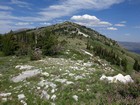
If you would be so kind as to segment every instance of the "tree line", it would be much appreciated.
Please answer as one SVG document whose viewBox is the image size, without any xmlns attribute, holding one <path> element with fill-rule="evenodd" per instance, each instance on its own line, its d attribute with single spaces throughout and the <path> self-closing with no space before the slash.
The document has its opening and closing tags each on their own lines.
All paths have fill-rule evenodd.
<svg viewBox="0 0 140 105">
<path fill-rule="evenodd" d="M 47 30 L 46 31 L 45 29 L 44 34 L 38 34 L 33 32 L 29 33 L 25 31 L 17 33 L 15 33 L 12 31 L 11 31 L 8 33 L 4 35 L 0 35 L 0 51 L 4 53 L 5 56 L 14 55 L 20 56 L 21 55 L 27 55 L 31 53 L 35 51 L 33 50 L 37 48 L 40 49 L 43 55 L 53 55 L 57 54 L 61 50 L 64 43 L 63 42 L 65 41 L 58 41 L 58 37 L 54 35 L 51 31 Z"/>
<path fill-rule="evenodd" d="M 128 62 L 126 58 L 120 58 L 120 56 L 116 53 L 115 52 L 112 48 L 112 50 L 107 50 L 107 49 L 100 46 L 97 46 L 93 48 L 93 49 L 95 53 L 95 55 L 97 55 L 104 59 L 105 59 L 111 63 L 112 64 L 120 66 L 123 70 L 124 71 L 126 72 L 128 70 L 127 66 L 128 68 Z"/>
</svg>

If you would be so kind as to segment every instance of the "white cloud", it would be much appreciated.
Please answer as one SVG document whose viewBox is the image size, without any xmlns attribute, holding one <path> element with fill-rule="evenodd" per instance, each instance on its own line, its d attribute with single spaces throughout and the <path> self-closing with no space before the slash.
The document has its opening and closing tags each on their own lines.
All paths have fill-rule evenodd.
<svg viewBox="0 0 140 105">
<path fill-rule="evenodd" d="M 51 25 L 51 23 L 43 22 L 44 23 L 40 23 L 40 25 L 44 25 L 47 26 Z"/>
<path fill-rule="evenodd" d="M 20 7 L 25 7 L 29 9 L 31 9 L 30 6 L 31 4 L 24 1 L 18 0 L 11 0 L 11 3 L 14 4 L 15 4 Z"/>
<path fill-rule="evenodd" d="M 121 21 L 120 23 L 124 24 L 128 22 L 126 21 Z"/>
<path fill-rule="evenodd" d="M 131 34 L 130 33 L 126 33 L 125 36 L 130 36 Z"/>
<path fill-rule="evenodd" d="M 73 20 L 77 23 L 83 25 L 85 25 L 91 27 L 105 27 L 113 25 L 112 24 L 108 22 L 104 21 L 102 21 L 95 16 L 91 16 L 91 15 L 86 14 L 81 16 L 80 15 L 76 16 L 72 16 L 71 19 L 72 20 Z"/>
<path fill-rule="evenodd" d="M 16 22 L 16 20 L 12 20 L 16 18 L 17 17 L 12 17 L 14 16 L 10 15 L 10 12 L 0 12 L 1 16 L 0 14 L 0 33 L 5 33 L 11 30 L 15 30 L 23 28 L 33 28 L 32 24 L 28 24 L 27 22 L 23 23 L 25 22 L 17 22 L 17 24 L 15 24 Z"/>
<path fill-rule="evenodd" d="M 125 27 L 127 25 L 124 25 L 128 22 L 124 21 L 123 21 L 119 22 L 119 23 L 114 25 L 114 26 L 121 27 Z"/>
<path fill-rule="evenodd" d="M 97 22 L 101 21 L 95 16 L 93 16 L 86 14 L 82 16 L 79 16 L 81 15 L 71 17 L 72 20 L 81 21 L 99 21 Z"/>
<path fill-rule="evenodd" d="M 44 22 L 49 21 L 51 20 L 60 18 L 66 16 L 70 16 L 74 14 L 79 12 L 81 10 L 91 9 L 94 10 L 99 10 L 106 9 L 110 7 L 115 4 L 118 4 L 126 0 L 65 0 L 61 0 L 55 5 L 51 5 L 48 7 L 40 9 L 40 11 L 33 14 L 37 16 L 17 16 L 10 12 L 1 12 L 0 10 L 0 20 L 6 20 L 14 22 L 14 21 L 33 22 Z M 11 0 L 11 4 L 12 4 L 16 5 L 20 7 L 24 7 L 30 9 L 31 9 L 32 4 L 29 3 L 22 0 Z M 97 20 L 99 19 L 95 17 L 95 22 L 98 22 L 96 23 L 92 22 L 88 25 L 91 26 L 111 26 L 111 23 L 105 21 Z M 6 24 L 5 24 L 8 28 L 8 26 L 9 25 L 10 28 L 13 25 Z M 85 24 L 87 25 L 89 24 L 83 23 L 81 24 Z M 7 27 L 7 31 L 8 29 Z"/>
<path fill-rule="evenodd" d="M 113 5 L 116 4 L 123 2 L 125 0 L 67 0 L 63 1 L 59 0 L 61 1 L 56 5 L 52 5 L 46 8 L 41 9 L 39 12 L 36 12 L 36 17 L 30 16 L 23 17 L 19 17 L 11 15 L 10 18 L 11 16 L 15 19 L 22 21 L 47 21 L 51 20 L 65 16 L 70 16 L 82 9 L 92 9 L 96 10 L 95 9 L 99 10 L 108 8 Z M 20 0 L 11 0 L 11 3 L 14 4 L 15 4 L 21 7 L 25 7 L 30 8 L 31 4 L 26 2 L 24 2 Z"/>
<path fill-rule="evenodd" d="M 10 31 L 11 29 L 15 29 L 15 27 L 11 25 L 9 25 L 13 23 L 13 22 L 9 20 L 5 21 L 6 20 L 0 20 L 0 33 L 4 33 Z"/>
<path fill-rule="evenodd" d="M 125 0 L 68 0 L 58 3 L 58 5 L 52 5 L 46 8 L 45 8 L 41 10 L 43 11 L 39 12 L 39 16 L 40 14 L 43 18 L 43 21 L 45 16 L 45 19 L 52 20 L 50 19 L 58 18 L 64 16 L 68 16 L 78 12 L 79 10 L 84 9 L 93 9 L 100 10 L 108 8 L 113 5 L 116 4 L 123 2 Z"/>
<path fill-rule="evenodd" d="M 120 24 L 115 24 L 115 26 L 121 27 L 125 27 L 125 24 L 122 24 L 118 23 Z"/>
<path fill-rule="evenodd" d="M 140 26 L 136 26 L 133 28 L 140 29 Z"/>
<path fill-rule="evenodd" d="M 14 25 L 20 26 L 24 26 L 34 24 L 31 22 L 19 22 Z"/>
<path fill-rule="evenodd" d="M 108 27 L 107 30 L 111 30 L 115 31 L 119 29 L 112 27 Z"/>
<path fill-rule="evenodd" d="M 13 8 L 8 6 L 0 5 L 0 10 L 13 10 Z"/>
</svg>

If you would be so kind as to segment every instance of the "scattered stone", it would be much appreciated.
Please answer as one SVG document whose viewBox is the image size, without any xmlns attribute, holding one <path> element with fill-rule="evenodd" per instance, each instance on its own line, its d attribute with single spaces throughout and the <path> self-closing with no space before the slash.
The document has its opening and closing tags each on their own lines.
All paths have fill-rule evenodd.
<svg viewBox="0 0 140 105">
<path fill-rule="evenodd" d="M 54 101 L 56 99 L 56 95 L 54 95 L 56 94 L 52 95 L 51 99 Z"/>
<path fill-rule="evenodd" d="M 23 94 L 19 94 L 18 96 L 18 100 L 21 100 L 25 98 L 25 95 Z"/>
<path fill-rule="evenodd" d="M 39 82 L 38 85 L 42 87 L 45 86 L 47 86 L 48 89 L 49 85 L 51 87 L 54 89 L 55 89 L 57 85 L 51 82 L 48 82 L 47 80 L 43 80 Z"/>
<path fill-rule="evenodd" d="M 25 80 L 27 78 L 29 78 L 37 75 L 41 73 L 41 70 L 37 69 L 33 70 L 30 70 L 22 72 L 21 74 L 17 76 L 12 78 L 12 81 L 15 82 L 19 82 Z"/>
<path fill-rule="evenodd" d="M 2 101 L 6 102 L 7 100 L 7 98 L 2 98 Z"/>
<path fill-rule="evenodd" d="M 87 67 L 89 67 L 93 65 L 93 63 L 92 62 L 89 62 L 82 64 Z"/>
<path fill-rule="evenodd" d="M 50 95 L 45 91 L 43 89 L 41 96 L 41 98 L 44 98 L 48 100 L 50 99 Z"/>
<path fill-rule="evenodd" d="M 51 93 L 54 93 L 55 91 L 55 89 L 53 89 L 52 88 Z"/>
<path fill-rule="evenodd" d="M 75 76 L 75 80 L 83 79 L 83 77 L 79 75 L 77 76 Z"/>
<path fill-rule="evenodd" d="M 45 72 L 42 72 L 41 74 L 47 77 L 49 76 L 49 73 Z"/>
<path fill-rule="evenodd" d="M 75 83 L 71 81 L 67 81 L 66 84 L 68 85 L 73 84 Z"/>
<path fill-rule="evenodd" d="M 85 54 L 90 55 L 92 57 L 94 55 L 84 50 L 82 50 Z"/>
<path fill-rule="evenodd" d="M 42 87 L 37 87 L 37 90 L 40 90 L 41 88 Z"/>
<path fill-rule="evenodd" d="M 77 95 L 73 95 L 72 98 L 76 101 L 78 101 L 78 96 Z"/>
<path fill-rule="evenodd" d="M 64 83 L 68 80 L 66 79 L 56 79 L 55 81 L 57 82 Z"/>
<path fill-rule="evenodd" d="M 76 74 L 70 73 L 69 72 L 69 76 L 74 76 Z"/>
<path fill-rule="evenodd" d="M 70 68 L 75 70 L 79 70 L 80 69 L 76 66 L 70 66 Z"/>
<path fill-rule="evenodd" d="M 78 33 L 79 35 L 83 35 L 84 37 L 88 37 L 90 36 L 82 32 L 78 29 Z"/>
<path fill-rule="evenodd" d="M 18 65 L 14 68 L 22 70 L 29 70 L 33 68 L 33 66 L 27 65 Z"/>
<path fill-rule="evenodd" d="M 0 97 L 6 97 L 11 95 L 11 93 L 0 93 Z"/>
<path fill-rule="evenodd" d="M 23 100 L 19 101 L 24 105 L 27 105 L 27 103 Z"/>
<path fill-rule="evenodd" d="M 51 105 L 57 105 L 55 103 L 51 103 Z"/>
</svg>

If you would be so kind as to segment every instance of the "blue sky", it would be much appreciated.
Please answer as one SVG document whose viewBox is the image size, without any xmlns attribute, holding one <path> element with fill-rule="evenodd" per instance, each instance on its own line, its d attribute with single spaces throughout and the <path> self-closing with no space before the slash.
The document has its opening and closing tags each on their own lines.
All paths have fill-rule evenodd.
<svg viewBox="0 0 140 105">
<path fill-rule="evenodd" d="M 96 30 L 110 38 L 119 41 L 140 42 L 140 0 L 0 0 L 0 33 L 5 33 L 11 30 L 15 30 L 23 28 L 33 28 L 43 26 L 45 26 L 66 21 L 70 21 L 75 22 L 79 24 L 84 25 L 91 28 Z"/>
</svg>

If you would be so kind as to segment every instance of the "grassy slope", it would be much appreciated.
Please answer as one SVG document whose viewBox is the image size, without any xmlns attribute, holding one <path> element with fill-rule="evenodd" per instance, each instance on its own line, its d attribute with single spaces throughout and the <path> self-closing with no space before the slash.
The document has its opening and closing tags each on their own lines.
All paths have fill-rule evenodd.
<svg viewBox="0 0 140 105">
<path fill-rule="evenodd" d="M 57 36 L 59 36 L 59 40 L 61 41 L 65 40 L 69 43 L 66 44 L 68 45 L 67 47 L 71 49 L 78 49 L 78 50 L 82 49 L 86 49 L 86 45 L 88 41 L 88 38 L 84 38 L 86 37 L 80 35 L 77 33 L 72 34 L 75 29 L 90 36 L 90 42 L 91 42 L 93 47 L 98 46 L 103 46 L 101 47 L 105 48 L 110 51 L 113 49 L 113 51 L 117 54 L 118 54 L 121 59 L 126 58 L 128 61 L 128 71 L 130 74 L 133 70 L 134 59 L 136 59 L 140 60 L 140 55 L 132 53 L 126 50 L 117 44 L 117 42 L 106 37 L 102 35 L 96 31 L 91 29 L 84 26 L 79 25 L 74 23 L 68 22 L 64 22 L 64 23 L 53 25 L 45 27 L 43 27 L 36 29 L 28 30 L 27 33 L 31 33 L 33 32 L 38 35 L 44 35 L 46 29 L 50 31 Z M 94 51 L 92 50 L 90 51 L 94 53 Z"/>
<path fill-rule="evenodd" d="M 13 93 L 12 94 L 12 95 L 8 97 L 8 102 L 0 101 L 2 105 L 8 104 L 13 105 L 17 104 L 19 105 L 22 103 L 17 99 L 17 95 L 23 93 L 26 97 L 27 98 L 23 99 L 27 103 L 31 105 L 37 104 L 36 105 L 40 104 L 44 105 L 54 103 L 57 105 L 67 105 L 65 104 L 74 105 L 79 105 L 84 104 L 88 105 L 107 104 L 138 104 L 140 99 L 140 95 L 138 83 L 139 85 L 140 81 L 139 79 L 138 81 L 139 75 L 135 74 L 132 75 L 134 80 L 135 80 L 135 83 L 126 85 L 120 84 L 108 84 L 107 82 L 103 82 L 99 80 L 102 74 L 111 75 L 115 75 L 121 72 L 121 73 L 126 74 L 117 69 L 113 72 L 104 69 L 107 67 L 109 67 L 114 68 L 106 62 L 106 61 L 94 56 L 95 57 L 91 57 L 82 52 L 71 50 L 67 51 L 66 49 L 61 56 L 62 57 L 63 54 L 63 58 L 59 58 L 60 56 L 57 58 L 47 57 L 42 60 L 44 61 L 35 61 L 31 62 L 28 57 L 26 57 L 20 58 L 8 56 L 10 57 L 0 57 L 0 68 L 1 66 L 0 74 L 3 74 L 0 78 L 0 92 L 4 93 L 9 92 Z M 22 71 L 18 69 L 15 69 L 15 66 L 19 64 L 25 65 L 24 64 L 35 66 L 35 68 L 40 68 L 44 72 L 50 73 L 48 77 L 47 77 L 40 74 L 34 77 L 29 78 L 25 81 L 17 83 L 13 83 L 10 79 L 15 76 Z M 56 84 L 57 85 L 57 89 L 58 90 L 53 93 L 51 93 L 52 88 L 50 87 L 46 89 L 44 88 L 46 87 L 41 87 L 39 90 L 36 88 L 40 86 L 36 85 L 43 79 L 49 81 Z M 41 98 L 41 94 L 42 90 L 44 90 L 48 92 L 48 94 L 52 96 L 54 94 L 56 95 L 56 99 L 54 101 L 51 99 L 47 100 L 43 98 Z M 75 82 L 73 83 L 75 84 L 67 85 L 64 83 L 60 83 L 55 81 L 57 78 L 66 79 L 69 81 Z M 85 63 L 89 62 L 89 61 L 94 63 L 90 66 L 84 66 L 83 63 Z M 105 67 L 100 64 L 96 63 L 99 59 L 103 64 L 107 64 L 107 66 Z M 78 101 L 76 101 L 72 98 L 73 94 L 78 96 Z M 75 80 L 76 76 L 83 76 L 85 77 L 80 79 L 76 80 Z M 76 69 L 70 67 L 78 67 L 78 69 L 74 68 Z M 68 75 L 73 73 L 73 76 Z M 138 76 L 136 77 L 134 79 L 134 76 Z M 0 97 L 1 101 L 2 97 Z M 82 63 L 79 62 L 84 62 Z"/>
</svg>

